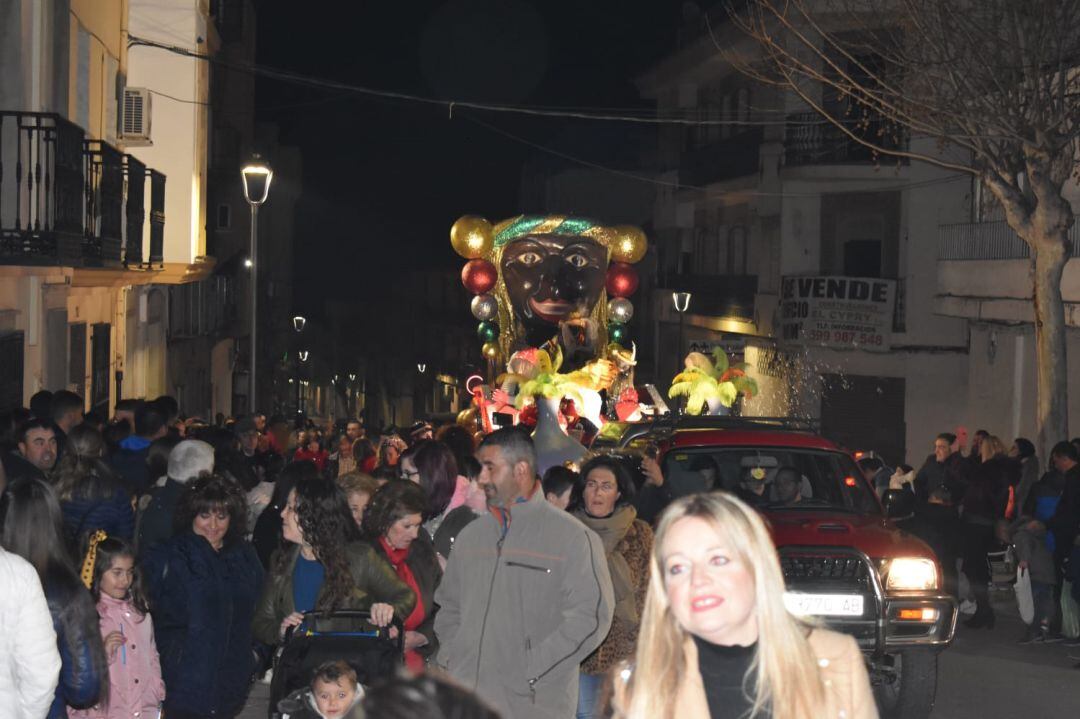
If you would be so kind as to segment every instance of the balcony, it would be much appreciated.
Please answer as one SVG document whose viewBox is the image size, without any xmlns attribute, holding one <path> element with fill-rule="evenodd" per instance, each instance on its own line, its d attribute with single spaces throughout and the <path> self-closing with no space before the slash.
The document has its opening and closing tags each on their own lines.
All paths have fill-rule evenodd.
<svg viewBox="0 0 1080 719">
<path fill-rule="evenodd" d="M 757 174 L 759 170 L 760 148 L 763 138 L 763 128 L 759 126 L 720 141 L 684 152 L 680 158 L 679 173 L 680 183 L 698 186 Z"/>
<path fill-rule="evenodd" d="M 690 314 L 750 321 L 753 320 L 758 280 L 757 275 L 682 275 L 670 274 L 662 277 L 658 286 L 663 290 L 692 292 Z"/>
<path fill-rule="evenodd" d="M 962 223 L 939 226 L 937 274 L 936 312 L 945 315 L 986 321 L 1029 322 L 1033 320 L 1033 272 L 1029 248 L 1003 220 L 979 223 Z M 1065 267 L 1061 284 L 1067 322 L 1071 327 L 1080 325 L 1080 226 L 1074 223 L 1070 231 L 1071 255 Z"/>
<path fill-rule="evenodd" d="M 814 112 L 788 114 L 786 119 L 784 143 L 786 166 L 853 164 L 875 164 L 882 156 L 856 141 L 838 127 Z M 888 149 L 906 150 L 908 146 L 908 137 L 906 128 L 891 126 L 879 121 L 870 121 L 865 124 L 852 121 L 845 124 L 855 134 Z M 902 163 L 908 164 L 907 158 L 895 158 Z"/>
<path fill-rule="evenodd" d="M 164 176 L 146 169 L 142 163 L 100 140 L 86 140 L 82 129 L 56 114 L 0 111 L 0 264 L 99 267 L 141 266 L 143 261 L 144 182 L 151 177 L 151 237 L 153 241 L 155 217 L 164 222 Z M 154 193 L 154 175 L 158 176 L 159 191 Z M 154 256 L 154 246 L 151 240 L 151 262 Z"/>
</svg>

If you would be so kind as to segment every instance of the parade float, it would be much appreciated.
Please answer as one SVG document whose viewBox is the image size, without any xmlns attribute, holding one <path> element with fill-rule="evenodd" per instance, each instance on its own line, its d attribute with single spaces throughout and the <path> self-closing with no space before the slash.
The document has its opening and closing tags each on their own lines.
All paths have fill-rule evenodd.
<svg viewBox="0 0 1080 719">
<path fill-rule="evenodd" d="M 460 418 L 485 432 L 509 424 L 536 423 L 533 432 L 541 472 L 553 465 L 578 462 L 588 451 L 579 439 L 596 433 L 610 417 L 633 418 L 641 415 L 632 381 L 636 357 L 628 326 L 634 310 L 631 298 L 639 286 L 635 266 L 645 255 L 648 241 L 641 229 L 630 226 L 606 226 L 590 219 L 555 215 L 522 215 L 494 224 L 479 216 L 463 216 L 451 227 L 451 247 L 466 260 L 460 277 L 472 296 L 470 305 L 483 355 L 489 364 L 487 378 L 471 377 L 467 385 L 476 405 Z"/>
</svg>

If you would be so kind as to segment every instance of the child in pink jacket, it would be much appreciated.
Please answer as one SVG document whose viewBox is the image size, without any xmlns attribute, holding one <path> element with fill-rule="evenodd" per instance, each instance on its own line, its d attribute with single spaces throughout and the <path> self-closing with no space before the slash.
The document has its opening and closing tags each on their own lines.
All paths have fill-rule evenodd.
<svg viewBox="0 0 1080 719">
<path fill-rule="evenodd" d="M 108 699 L 89 709 L 82 710 L 68 709 L 69 719 L 158 719 L 165 693 L 152 623 L 136 572 L 134 551 L 127 542 L 118 538 L 106 538 L 102 531 L 91 537 L 82 577 L 96 599 L 102 634 L 109 665 L 110 682 Z"/>
</svg>

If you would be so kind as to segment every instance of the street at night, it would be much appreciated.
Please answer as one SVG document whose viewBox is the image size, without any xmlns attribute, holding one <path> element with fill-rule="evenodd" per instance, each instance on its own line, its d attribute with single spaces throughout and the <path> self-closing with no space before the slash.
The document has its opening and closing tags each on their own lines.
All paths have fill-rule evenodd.
<svg viewBox="0 0 1080 719">
<path fill-rule="evenodd" d="M 378 3 L 277 0 L 0 0 L 0 719 L 972 719 L 1080 716 L 1080 387 L 1080 105 L 1080 4 L 1073 0 L 447 0 Z"/>
</svg>

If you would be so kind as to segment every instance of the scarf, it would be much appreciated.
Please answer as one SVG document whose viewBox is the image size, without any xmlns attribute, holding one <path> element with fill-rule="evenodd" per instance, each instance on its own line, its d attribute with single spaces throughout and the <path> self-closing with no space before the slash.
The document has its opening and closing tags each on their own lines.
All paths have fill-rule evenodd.
<svg viewBox="0 0 1080 719">
<path fill-rule="evenodd" d="M 607 559 L 614 592 L 615 606 L 614 612 L 616 617 L 636 626 L 638 622 L 638 615 L 635 598 L 635 583 L 628 563 L 625 558 L 617 549 L 632 525 L 636 518 L 636 510 L 631 506 L 618 507 L 609 517 L 599 518 L 593 517 L 582 510 L 575 511 L 575 516 L 600 537 Z"/>
<path fill-rule="evenodd" d="M 379 537 L 379 542 L 396 574 L 413 592 L 416 598 L 416 606 L 403 623 L 405 631 L 415 631 L 424 621 L 426 614 L 419 586 L 415 577 L 407 562 L 409 548 L 397 549 L 391 546 L 384 537 Z M 405 657 L 407 666 L 414 671 L 422 671 L 424 667 L 423 658 L 414 650 L 408 650 Z"/>
</svg>

